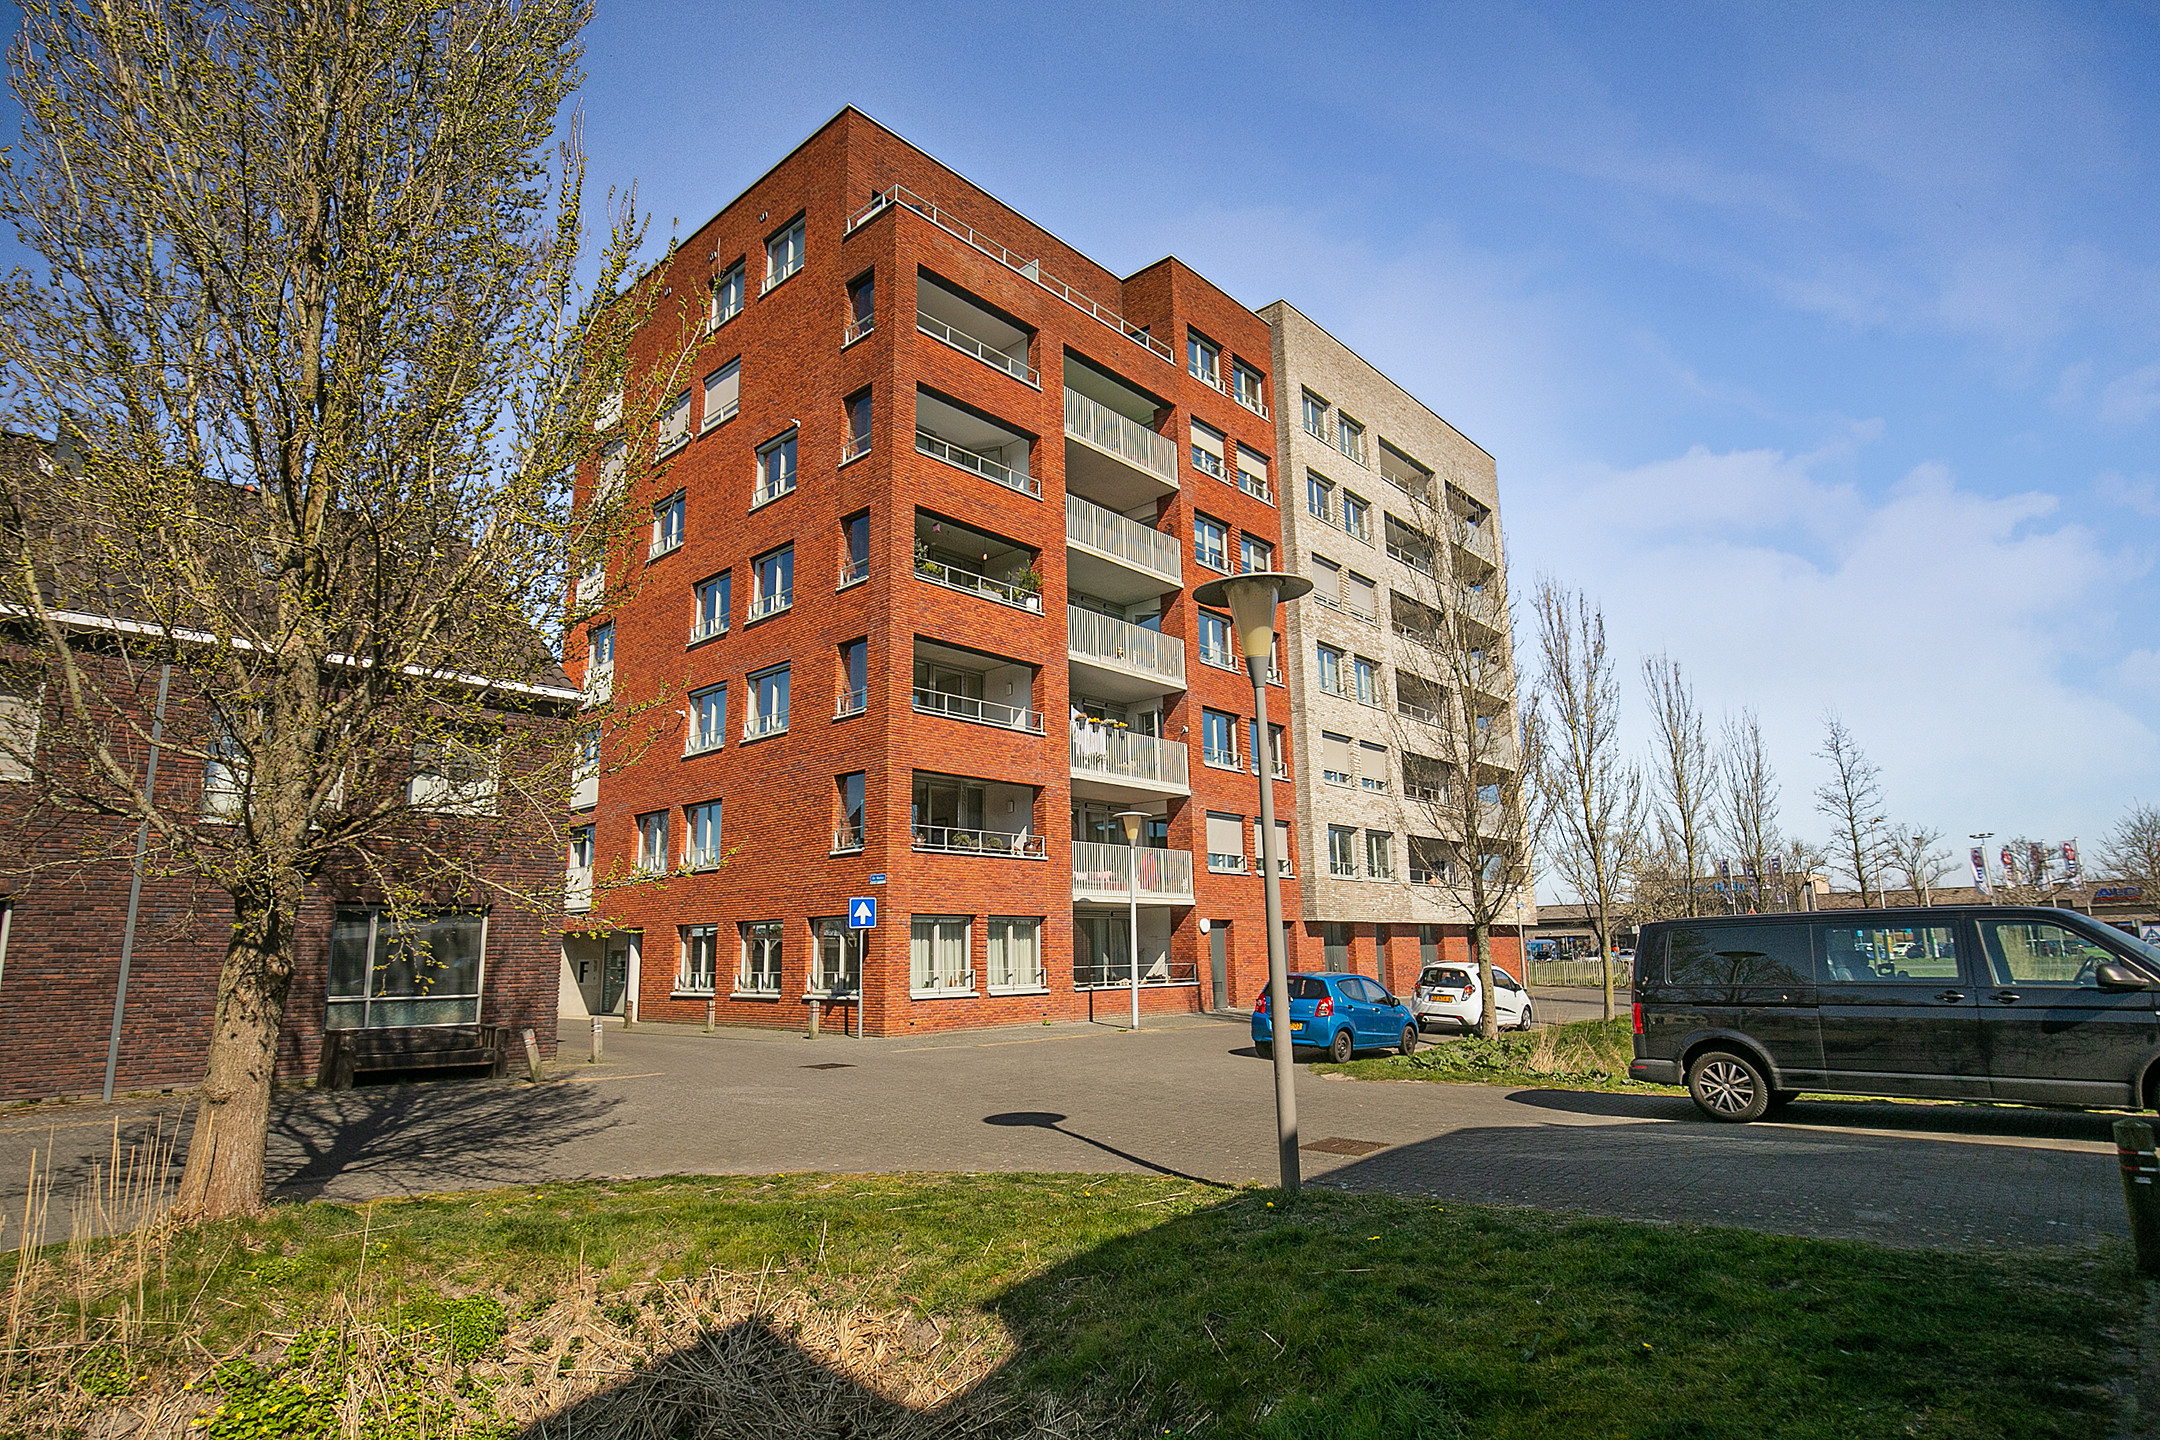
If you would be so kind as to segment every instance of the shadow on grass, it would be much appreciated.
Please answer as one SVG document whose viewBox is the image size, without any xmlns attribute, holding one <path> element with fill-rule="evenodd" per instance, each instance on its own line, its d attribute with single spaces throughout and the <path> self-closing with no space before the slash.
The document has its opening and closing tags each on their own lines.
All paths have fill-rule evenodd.
<svg viewBox="0 0 2160 1440">
<path fill-rule="evenodd" d="M 1057 1112 L 1025 1112 L 1004 1112 L 984 1117 L 984 1123 L 991 1126 L 1015 1128 L 1040 1128 L 1077 1140 L 1098 1150 L 1154 1173 L 1220 1190 L 1235 1188 L 1221 1182 L 1188 1173 L 1141 1157 L 1063 1126 L 1066 1116 Z"/>
</svg>

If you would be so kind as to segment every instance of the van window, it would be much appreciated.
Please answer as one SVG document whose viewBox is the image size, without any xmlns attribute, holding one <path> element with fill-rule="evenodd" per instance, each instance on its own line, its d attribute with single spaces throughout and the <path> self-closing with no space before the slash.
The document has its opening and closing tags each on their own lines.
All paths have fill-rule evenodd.
<svg viewBox="0 0 2160 1440">
<path fill-rule="evenodd" d="M 2097 987 L 2096 966 L 2116 961 L 2117 956 L 2092 938 L 2057 924 L 2039 921 L 1982 919 L 1978 923 L 1983 947 L 1998 985 L 2012 984 Z"/>
<path fill-rule="evenodd" d="M 1956 981 L 1961 978 L 1955 928 L 1949 925 L 1908 927 L 1822 924 L 1817 926 L 1822 950 L 1824 984 L 1898 983 L 1935 980 Z"/>
<path fill-rule="evenodd" d="M 1808 926 L 1795 924 L 1755 925 L 1690 925 L 1682 923 L 1671 926 L 1667 933 L 1669 981 L 1675 985 L 1703 987 L 1804 986 L 1814 983 Z"/>
</svg>

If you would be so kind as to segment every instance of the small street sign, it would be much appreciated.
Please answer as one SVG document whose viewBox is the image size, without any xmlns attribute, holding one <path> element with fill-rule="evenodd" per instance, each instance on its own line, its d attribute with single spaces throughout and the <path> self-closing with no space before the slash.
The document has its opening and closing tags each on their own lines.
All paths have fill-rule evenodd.
<svg viewBox="0 0 2160 1440">
<path fill-rule="evenodd" d="M 856 930 L 877 928 L 877 901 L 875 897 L 854 897 L 849 900 L 848 927 Z"/>
<path fill-rule="evenodd" d="M 887 883 L 887 876 L 886 872 L 874 872 L 868 878 L 868 883 L 875 885 L 882 885 Z"/>
</svg>

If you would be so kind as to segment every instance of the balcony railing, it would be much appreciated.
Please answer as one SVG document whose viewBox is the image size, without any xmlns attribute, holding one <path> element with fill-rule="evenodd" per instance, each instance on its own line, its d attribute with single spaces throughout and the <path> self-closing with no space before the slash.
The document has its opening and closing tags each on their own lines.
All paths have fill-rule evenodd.
<svg viewBox="0 0 2160 1440">
<path fill-rule="evenodd" d="M 1417 551 L 1391 541 L 1386 544 L 1387 555 L 1415 570 L 1430 576 L 1436 572 L 1432 555 L 1428 552 Z"/>
<path fill-rule="evenodd" d="M 1034 388 L 1040 389 L 1038 372 L 1026 363 L 1000 352 L 975 337 L 925 313 L 918 311 L 918 329 L 922 333 L 1006 373 Z"/>
<path fill-rule="evenodd" d="M 592 866 L 573 866 L 566 869 L 565 910 L 580 912 L 591 909 L 594 877 Z"/>
<path fill-rule="evenodd" d="M 976 594 L 1003 604 L 1038 614 L 1042 613 L 1042 598 L 1039 590 L 1028 588 L 1010 581 L 993 579 L 946 563 L 918 558 L 915 572 L 923 579 L 968 593 Z"/>
<path fill-rule="evenodd" d="M 1349 879 L 1357 879 L 1361 877 L 1361 871 L 1356 863 L 1331 860 L 1330 865 L 1330 873 L 1334 878 Z"/>
<path fill-rule="evenodd" d="M 694 729 L 687 734 L 684 753 L 686 757 L 707 753 L 722 748 L 724 743 L 724 731 L 701 732 Z"/>
<path fill-rule="evenodd" d="M 1076 989 L 1121 989 L 1130 986 L 1131 958 L 1127 956 L 1106 957 L 1092 964 L 1075 963 Z M 1197 961 L 1175 959 L 1165 954 L 1152 957 L 1142 956 L 1141 988 L 1195 984 L 1197 980 Z"/>
<path fill-rule="evenodd" d="M 752 600 L 745 620 L 755 621 L 791 608 L 792 604 L 792 589 L 775 592 Z"/>
<path fill-rule="evenodd" d="M 1229 650 L 1202 644 L 1199 650 L 1200 659 L 1203 663 L 1231 671 L 1240 671 L 1242 667 L 1238 660 Z"/>
<path fill-rule="evenodd" d="M 1404 717 L 1434 728 L 1440 728 L 1444 725 L 1441 716 L 1434 710 L 1403 699 L 1397 699 L 1397 712 Z"/>
<path fill-rule="evenodd" d="M 1266 481 L 1241 468 L 1237 471 L 1237 485 L 1240 490 L 1272 506 L 1275 502 L 1271 485 Z"/>
<path fill-rule="evenodd" d="M 1185 683 L 1185 660 L 1183 644 L 1178 638 L 1068 604 L 1068 656 L 1126 670 L 1182 688 Z"/>
<path fill-rule="evenodd" d="M 1039 735 L 1044 733 L 1044 718 L 1040 712 L 923 687 L 913 689 L 913 709 L 919 713 L 940 715 L 969 722 L 1022 731 Z"/>
<path fill-rule="evenodd" d="M 1043 838 L 1024 832 L 1012 832 L 920 825 L 914 825 L 912 846 L 915 850 L 941 853 L 1039 859 L 1045 858 Z"/>
<path fill-rule="evenodd" d="M 1193 897 L 1193 856 L 1189 851 L 1152 847 L 1133 847 L 1075 841 L 1072 846 L 1073 891 L 1076 896 L 1129 896 L 1132 892 L 1135 859 L 1137 855 L 1139 895 L 1144 900 L 1190 903 Z"/>
<path fill-rule="evenodd" d="M 1005 487 L 1039 498 L 1041 494 L 1041 482 L 1037 477 L 1016 471 L 996 461 L 947 441 L 925 430 L 918 429 L 916 439 L 918 451 L 963 469 L 969 470 Z"/>
<path fill-rule="evenodd" d="M 1220 480 L 1227 480 L 1226 468 L 1223 459 L 1208 451 L 1196 447 L 1192 448 L 1191 457 L 1193 468 Z"/>
<path fill-rule="evenodd" d="M 680 534 L 654 536 L 649 543 L 648 560 L 657 559 L 680 548 L 684 542 Z"/>
<path fill-rule="evenodd" d="M 1069 492 L 1066 498 L 1066 534 L 1068 542 L 1111 557 L 1145 571 L 1175 586 L 1182 585 L 1182 548 L 1177 538 L 1128 518 Z"/>
<path fill-rule="evenodd" d="M 1116 456 L 1174 486 L 1178 484 L 1178 443 L 1068 387 L 1064 393 L 1064 422 L 1066 434 Z"/>
<path fill-rule="evenodd" d="M 841 565 L 836 588 L 844 588 L 867 579 L 869 572 L 869 558 L 865 557 L 846 561 Z"/>
<path fill-rule="evenodd" d="M 693 871 L 719 868 L 723 862 L 723 853 L 718 847 L 706 849 L 693 849 L 686 851 L 683 860 L 684 869 Z"/>
<path fill-rule="evenodd" d="M 868 691 L 866 686 L 853 690 L 843 691 L 837 699 L 835 718 L 846 718 L 866 711 Z"/>
<path fill-rule="evenodd" d="M 695 622 L 689 632 L 688 643 L 695 644 L 728 632 L 728 620 L 722 616 Z"/>
<path fill-rule="evenodd" d="M 1263 418 L 1270 418 L 1270 411 L 1256 386 L 1248 386 L 1237 384 L 1234 376 L 1230 392 L 1232 400 Z"/>
<path fill-rule="evenodd" d="M 874 329 L 874 316 L 865 316 L 844 327 L 842 345 L 843 349 L 870 334 Z"/>
<path fill-rule="evenodd" d="M 777 714 L 760 716 L 754 715 L 746 719 L 743 735 L 744 740 L 749 741 L 787 732 L 788 726 L 788 715 L 784 711 Z"/>
<path fill-rule="evenodd" d="M 872 447 L 871 437 L 867 435 L 849 437 L 843 444 L 840 453 L 840 462 L 843 466 L 869 453 Z"/>
<path fill-rule="evenodd" d="M 790 472 L 784 475 L 760 479 L 753 490 L 752 504 L 753 508 L 777 499 L 796 490 L 797 482 L 794 473 Z"/>
<path fill-rule="evenodd" d="M 1070 762 L 1073 773 L 1189 788 L 1189 752 L 1185 746 L 1168 743 L 1158 737 L 1084 724 L 1073 731 L 1070 738 Z"/>
<path fill-rule="evenodd" d="M 844 232 L 849 234 L 895 204 L 911 210 L 972 247 L 1009 268 L 1170 363 L 1176 363 L 1170 346 L 1143 327 L 1132 324 L 1116 311 L 1093 300 L 1042 270 L 1039 259 L 1024 257 L 900 185 L 879 193 L 848 219 Z"/>
<path fill-rule="evenodd" d="M 1243 874 L 1247 872 L 1247 862 L 1244 854 L 1234 854 L 1209 852 L 1207 859 L 1208 868 L 1211 873 L 1228 874 Z"/>
<path fill-rule="evenodd" d="M 860 825 L 843 825 L 835 830 L 833 840 L 831 854 L 842 854 L 860 852 L 864 847 L 864 827 Z"/>
<path fill-rule="evenodd" d="M 1203 748 L 1203 760 L 1206 765 L 1213 768 L 1236 770 L 1243 768 L 1236 751 L 1210 748 Z"/>
</svg>

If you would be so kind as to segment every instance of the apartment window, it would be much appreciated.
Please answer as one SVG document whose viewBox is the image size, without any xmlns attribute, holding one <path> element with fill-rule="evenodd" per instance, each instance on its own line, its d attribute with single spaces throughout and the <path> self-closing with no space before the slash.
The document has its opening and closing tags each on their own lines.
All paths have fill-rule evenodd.
<svg viewBox="0 0 2160 1440">
<path fill-rule="evenodd" d="M 487 918 L 481 914 L 440 914 L 398 919 L 375 908 L 338 910 L 333 919 L 328 966 L 325 1029 L 396 1028 L 474 1023 L 479 1019 Z"/>
<path fill-rule="evenodd" d="M 847 438 L 842 448 L 841 462 L 844 466 L 870 452 L 872 441 L 872 393 L 866 390 L 848 399 L 845 408 Z"/>
<path fill-rule="evenodd" d="M 841 588 L 867 579 L 869 567 L 870 519 L 868 511 L 864 511 L 850 517 L 843 522 L 843 547 L 845 558 L 838 582 Z"/>
<path fill-rule="evenodd" d="M 719 867 L 722 859 L 722 802 L 714 801 L 685 807 L 687 831 L 684 858 L 685 867 L 695 869 Z"/>
<path fill-rule="evenodd" d="M 1220 388 L 1220 347 L 1203 337 L 1199 332 L 1188 329 L 1188 370 L 1193 377 L 1212 387 Z"/>
<path fill-rule="evenodd" d="M 1303 390 L 1301 400 L 1302 424 L 1307 433 L 1324 442 L 1327 438 L 1326 429 L 1328 402 L 1309 390 Z"/>
<path fill-rule="evenodd" d="M 601 397 L 596 407 L 594 426 L 595 431 L 605 431 L 620 422 L 624 399 L 623 386 L 619 385 Z"/>
<path fill-rule="evenodd" d="M 1358 655 L 1353 662 L 1355 697 L 1359 702 L 1370 706 L 1379 707 L 1383 704 L 1378 662 Z"/>
<path fill-rule="evenodd" d="M 804 220 L 799 219 L 767 241 L 767 274 L 763 287 L 768 292 L 802 268 L 805 257 Z"/>
<path fill-rule="evenodd" d="M 686 390 L 669 403 L 658 419 L 657 453 L 663 457 L 683 445 L 689 438 L 691 392 Z"/>
<path fill-rule="evenodd" d="M 476 742 L 453 735 L 414 744 L 406 800 L 414 809 L 447 814 L 481 815 L 495 813 L 500 757 L 500 740 Z"/>
<path fill-rule="evenodd" d="M 1378 586 L 1374 580 L 1352 571 L 1348 572 L 1344 595 L 1346 608 L 1354 615 L 1377 624 L 1378 598 Z"/>
<path fill-rule="evenodd" d="M 1241 361 L 1234 360 L 1231 367 L 1233 397 L 1241 404 L 1260 413 L 1266 413 L 1264 376 L 1257 370 Z"/>
<path fill-rule="evenodd" d="M 775 995 L 780 992 L 783 960 L 783 926 L 780 921 L 745 922 L 741 925 L 742 959 L 738 987 L 739 993 L 755 995 Z"/>
<path fill-rule="evenodd" d="M 790 683 L 790 667 L 784 664 L 751 675 L 747 680 L 751 690 L 752 710 L 746 717 L 744 740 L 751 740 L 785 732 L 788 727 Z"/>
<path fill-rule="evenodd" d="M 1352 737 L 1323 731 L 1323 777 L 1326 783 L 1344 786 L 1355 786 L 1354 764 L 1355 750 Z"/>
<path fill-rule="evenodd" d="M 1041 918 L 990 916 L 988 923 L 987 951 L 988 985 L 993 990 L 1041 989 L 1045 983 L 1040 944 Z"/>
<path fill-rule="evenodd" d="M 1365 856 L 1367 878 L 1386 880 L 1392 879 L 1392 835 L 1388 832 L 1367 830 L 1365 834 Z"/>
<path fill-rule="evenodd" d="M 1312 597 L 1327 608 L 1341 609 L 1342 597 L 1341 568 L 1331 560 L 1317 555 L 1311 557 L 1311 566 L 1313 585 Z"/>
<path fill-rule="evenodd" d="M 1213 873 L 1245 873 L 1246 859 L 1244 849 L 1245 820 L 1243 816 L 1210 812 L 1206 815 L 1207 867 Z"/>
<path fill-rule="evenodd" d="M 1224 768 L 1239 768 L 1236 741 L 1236 719 L 1230 714 L 1210 709 L 1203 709 L 1203 751 L 1205 764 Z"/>
<path fill-rule="evenodd" d="M 1409 839 L 1409 879 L 1412 884 L 1428 885 L 1446 883 L 1452 879 L 1450 862 L 1447 856 L 1447 843 L 1440 839 L 1412 835 Z"/>
<path fill-rule="evenodd" d="M 694 588 L 695 614 L 690 640 L 694 643 L 725 633 L 728 627 L 731 604 L 731 571 L 698 583 Z"/>
<path fill-rule="evenodd" d="M 569 839 L 568 866 L 573 869 L 589 870 L 593 867 L 595 856 L 595 827 L 589 824 L 572 828 Z"/>
<path fill-rule="evenodd" d="M 1237 485 L 1240 490 L 1270 505 L 1274 503 L 1269 478 L 1269 460 L 1267 456 L 1241 444 L 1237 448 Z"/>
<path fill-rule="evenodd" d="M 1197 625 L 1202 662 L 1236 670 L 1237 664 L 1232 643 L 1232 625 L 1226 617 L 1204 609 L 1197 612 Z"/>
<path fill-rule="evenodd" d="M 713 288 L 710 324 L 715 327 L 731 319 L 744 309 L 746 268 L 742 261 L 737 261 L 715 279 Z"/>
<path fill-rule="evenodd" d="M 1194 419 L 1190 424 L 1191 462 L 1194 468 L 1218 479 L 1227 479 L 1227 437 L 1221 432 Z"/>
<path fill-rule="evenodd" d="M 757 452 L 757 483 L 753 498 L 753 507 L 792 492 L 797 485 L 797 433 L 793 430 L 759 448 Z"/>
<path fill-rule="evenodd" d="M 1342 454 L 1361 465 L 1366 463 L 1365 455 L 1364 426 L 1343 413 L 1337 416 L 1337 447 Z"/>
<path fill-rule="evenodd" d="M 867 638 L 859 638 L 842 644 L 839 648 L 839 697 L 836 709 L 836 718 L 862 713 L 867 706 Z"/>
<path fill-rule="evenodd" d="M 1220 572 L 1228 573 L 1227 550 L 1227 528 L 1220 522 L 1196 512 L 1194 522 L 1195 559 L 1198 563 Z"/>
<path fill-rule="evenodd" d="M 1239 552 L 1240 568 L 1243 573 L 1269 572 L 1273 569 L 1274 551 L 1272 545 L 1248 534 L 1240 533 Z"/>
<path fill-rule="evenodd" d="M 595 627 L 589 633 L 589 668 L 594 672 L 613 671 L 615 648 L 615 632 L 613 624 L 609 622 Z"/>
<path fill-rule="evenodd" d="M 686 498 L 683 492 L 678 492 L 654 507 L 649 550 L 649 558 L 657 558 L 681 547 L 684 539 L 686 508 Z"/>
<path fill-rule="evenodd" d="M 1372 543 L 1370 520 L 1370 507 L 1367 501 L 1346 490 L 1342 497 L 1342 515 L 1343 527 L 1346 533 L 1368 544 Z"/>
<path fill-rule="evenodd" d="M 740 380 L 740 360 L 730 362 L 706 377 L 703 387 L 704 395 L 703 428 L 709 429 L 734 417 L 739 412 Z"/>
<path fill-rule="evenodd" d="M 861 938 L 864 932 L 850 929 L 845 916 L 813 918 L 811 925 L 817 948 L 816 973 L 813 978 L 813 991 L 825 995 L 853 995 L 859 993 L 860 985 Z"/>
<path fill-rule="evenodd" d="M 1347 653 L 1322 643 L 1317 648 L 1319 686 L 1324 692 L 1340 696 L 1344 694 L 1343 662 Z"/>
<path fill-rule="evenodd" d="M 752 563 L 753 592 L 747 618 L 754 621 L 789 608 L 792 603 L 793 552 L 790 544 L 756 558 Z"/>
<path fill-rule="evenodd" d="M 605 444 L 600 453 L 597 493 L 611 502 L 620 496 L 626 471 L 627 461 L 626 441 L 616 437 Z"/>
<path fill-rule="evenodd" d="M 844 344 L 850 344 L 871 332 L 874 327 L 875 286 L 874 275 L 863 277 L 849 286 L 849 308 L 850 322 L 844 338 Z"/>
<path fill-rule="evenodd" d="M 1333 483 L 1314 472 L 1308 471 L 1306 491 L 1307 495 L 1307 506 L 1309 513 L 1329 523 L 1333 524 Z"/>
<path fill-rule="evenodd" d="M 1271 724 L 1269 728 L 1269 754 L 1272 773 L 1277 779 L 1288 779 L 1288 772 L 1285 745 L 1285 731 L 1283 726 Z"/>
<path fill-rule="evenodd" d="M 1361 789 L 1377 793 L 1386 793 L 1390 786 L 1391 770 L 1386 746 L 1367 741 L 1359 741 L 1359 776 Z"/>
<path fill-rule="evenodd" d="M 1332 826 L 1328 826 L 1328 841 L 1330 872 L 1334 878 L 1354 879 L 1359 877 L 1360 871 L 1356 855 L 1358 832 L 1354 827 Z M 1340 968 L 1333 964 L 1331 956 L 1330 969 Z"/>
<path fill-rule="evenodd" d="M 865 772 L 853 772 L 836 777 L 836 795 L 839 811 L 833 847 L 835 853 L 858 851 L 863 848 L 865 836 Z"/>
<path fill-rule="evenodd" d="M 970 964 L 971 916 L 915 915 L 910 920 L 911 989 L 918 994 L 969 992 L 974 988 Z"/>
<path fill-rule="evenodd" d="M 668 842 L 669 816 L 667 811 L 657 811 L 636 816 L 638 839 L 636 866 L 640 873 L 657 874 L 665 872 L 668 867 Z"/>
<path fill-rule="evenodd" d="M 681 963 L 677 986 L 678 991 L 709 995 L 715 988 L 718 926 L 714 925 L 694 925 L 681 928 Z"/>
<path fill-rule="evenodd" d="M 205 761 L 201 818 L 212 822 L 236 823 L 244 817 L 249 768 L 244 750 L 229 728 L 221 720 L 208 744 L 208 757 Z"/>
</svg>

